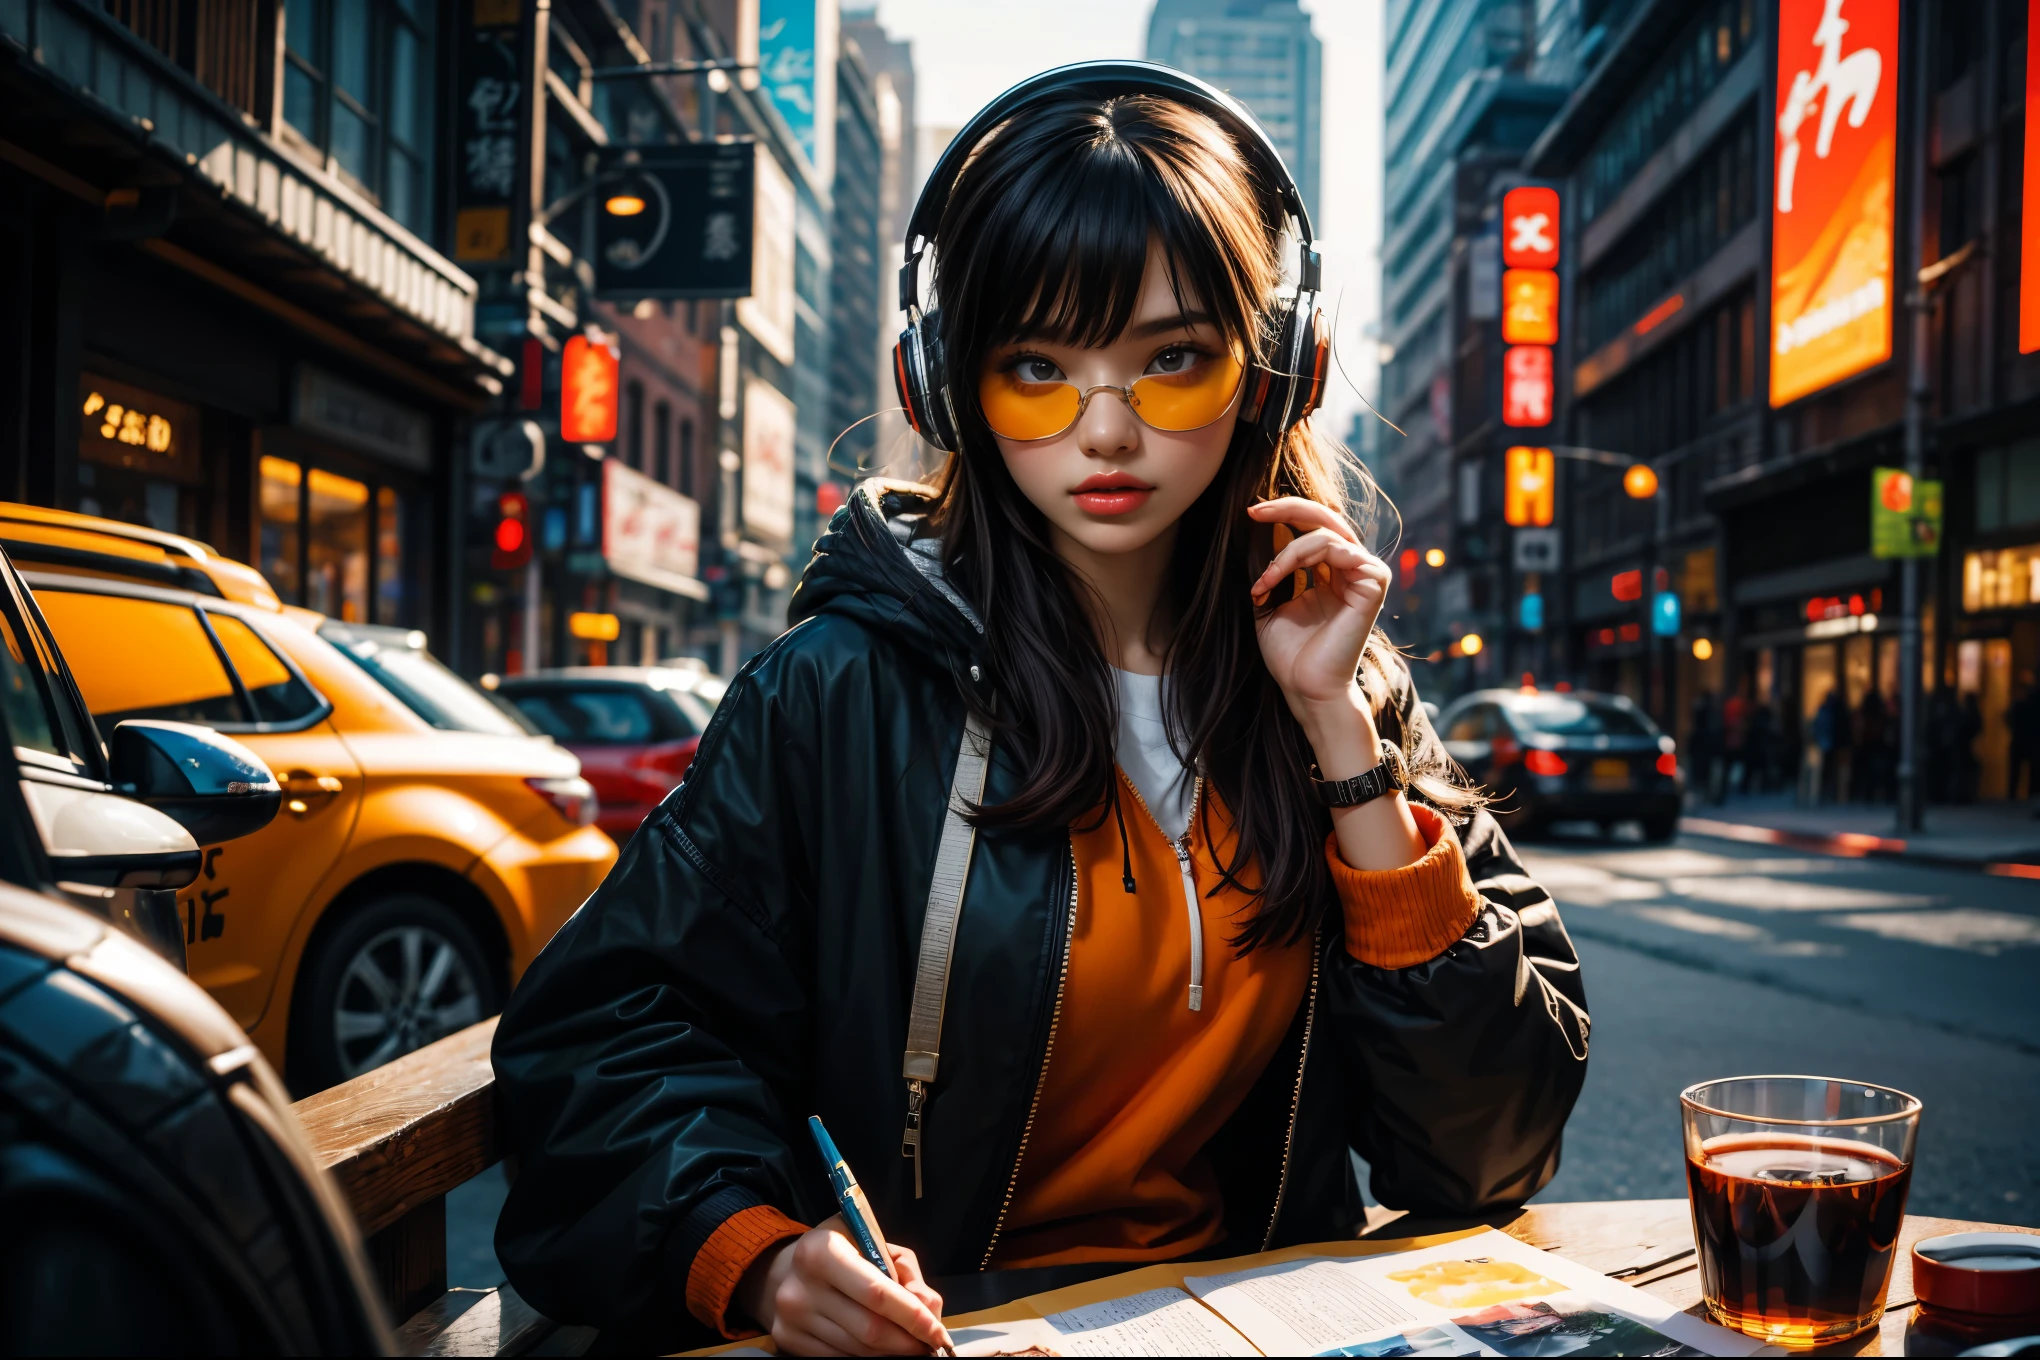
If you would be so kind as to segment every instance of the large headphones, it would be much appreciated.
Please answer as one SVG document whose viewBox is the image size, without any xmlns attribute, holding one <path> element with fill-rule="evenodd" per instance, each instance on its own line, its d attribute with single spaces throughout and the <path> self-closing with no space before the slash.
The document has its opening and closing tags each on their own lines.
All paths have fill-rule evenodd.
<svg viewBox="0 0 2040 1360">
<path fill-rule="evenodd" d="M 946 377 L 939 313 L 922 311 L 919 294 L 920 261 L 933 240 L 949 197 L 966 160 L 990 131 L 1027 108 L 1070 95 L 1101 99 L 1142 94 L 1165 97 L 1210 115 L 1231 133 L 1242 152 L 1257 163 L 1277 190 L 1284 214 L 1293 221 L 1299 244 L 1297 286 L 1266 357 L 1248 371 L 1240 418 L 1256 423 L 1271 440 L 1278 439 L 1320 405 L 1331 346 L 1317 303 L 1322 266 L 1306 205 L 1276 147 L 1253 117 L 1227 94 L 1187 74 L 1155 63 L 1113 59 L 1072 64 L 1031 77 L 998 96 L 957 133 L 930 174 L 908 224 L 898 297 L 909 322 L 894 349 L 894 374 L 899 398 L 914 432 L 941 450 L 955 453 L 961 446 L 959 422 Z"/>
</svg>

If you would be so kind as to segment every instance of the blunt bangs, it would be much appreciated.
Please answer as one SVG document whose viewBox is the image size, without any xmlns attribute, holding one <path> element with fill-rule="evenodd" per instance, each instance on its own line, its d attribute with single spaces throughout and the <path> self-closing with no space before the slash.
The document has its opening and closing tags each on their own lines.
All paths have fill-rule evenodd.
<svg viewBox="0 0 2040 1360">
<path fill-rule="evenodd" d="M 939 229 L 935 275 L 954 390 L 969 391 L 982 357 L 996 345 L 1035 338 L 1082 347 L 1105 346 L 1125 329 L 1137 304 L 1151 245 L 1161 246 L 1178 304 L 1208 314 L 1225 336 L 1251 354 L 1260 350 L 1260 316 L 1273 289 L 1274 200 L 1260 200 L 1250 165 L 1216 124 L 1167 101 L 1133 95 L 1105 102 L 1075 101 L 1038 110 L 1001 126 L 966 164 Z"/>
</svg>

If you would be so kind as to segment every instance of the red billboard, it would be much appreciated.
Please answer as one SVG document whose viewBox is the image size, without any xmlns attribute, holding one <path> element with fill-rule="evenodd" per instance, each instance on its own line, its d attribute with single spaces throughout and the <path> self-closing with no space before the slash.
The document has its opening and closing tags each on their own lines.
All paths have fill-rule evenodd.
<svg viewBox="0 0 2040 1360">
<path fill-rule="evenodd" d="M 1771 404 L 1782 406 L 1883 361 L 1891 355 L 1894 307 L 1893 256 L 1899 0 L 1778 0 L 1777 106 L 1773 216 Z"/>
<path fill-rule="evenodd" d="M 1543 346 L 1517 345 L 1504 351 L 1503 372 L 1503 424 L 1510 427 L 1531 428 L 1551 424 L 1554 389 L 1552 349 Z"/>
<path fill-rule="evenodd" d="M 1503 197 L 1502 254 L 1505 267 L 1548 270 L 1556 268 L 1559 258 L 1559 225 L 1560 201 L 1556 189 L 1542 186 L 1524 186 L 1509 190 Z"/>
</svg>

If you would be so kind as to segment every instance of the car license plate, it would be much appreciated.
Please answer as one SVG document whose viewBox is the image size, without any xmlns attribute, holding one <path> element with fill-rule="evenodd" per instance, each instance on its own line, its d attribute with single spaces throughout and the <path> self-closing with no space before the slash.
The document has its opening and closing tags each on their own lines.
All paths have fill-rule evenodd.
<svg viewBox="0 0 2040 1360">
<path fill-rule="evenodd" d="M 1620 759 L 1597 759 L 1590 766 L 1590 786 L 1598 790 L 1622 790 L 1630 787 L 1630 773 L 1628 761 Z"/>
</svg>

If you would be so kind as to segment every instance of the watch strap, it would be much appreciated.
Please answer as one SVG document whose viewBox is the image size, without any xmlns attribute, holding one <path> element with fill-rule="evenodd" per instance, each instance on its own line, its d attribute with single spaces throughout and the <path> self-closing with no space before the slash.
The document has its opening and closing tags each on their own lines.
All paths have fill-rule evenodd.
<svg viewBox="0 0 2040 1360">
<path fill-rule="evenodd" d="M 1360 806 L 1375 799 L 1408 788 L 1407 770 L 1400 749 L 1390 742 L 1381 740 L 1378 750 L 1380 760 L 1374 767 L 1358 775 L 1338 781 L 1329 781 L 1313 778 L 1312 783 L 1321 803 L 1329 808 L 1347 808 Z"/>
</svg>

